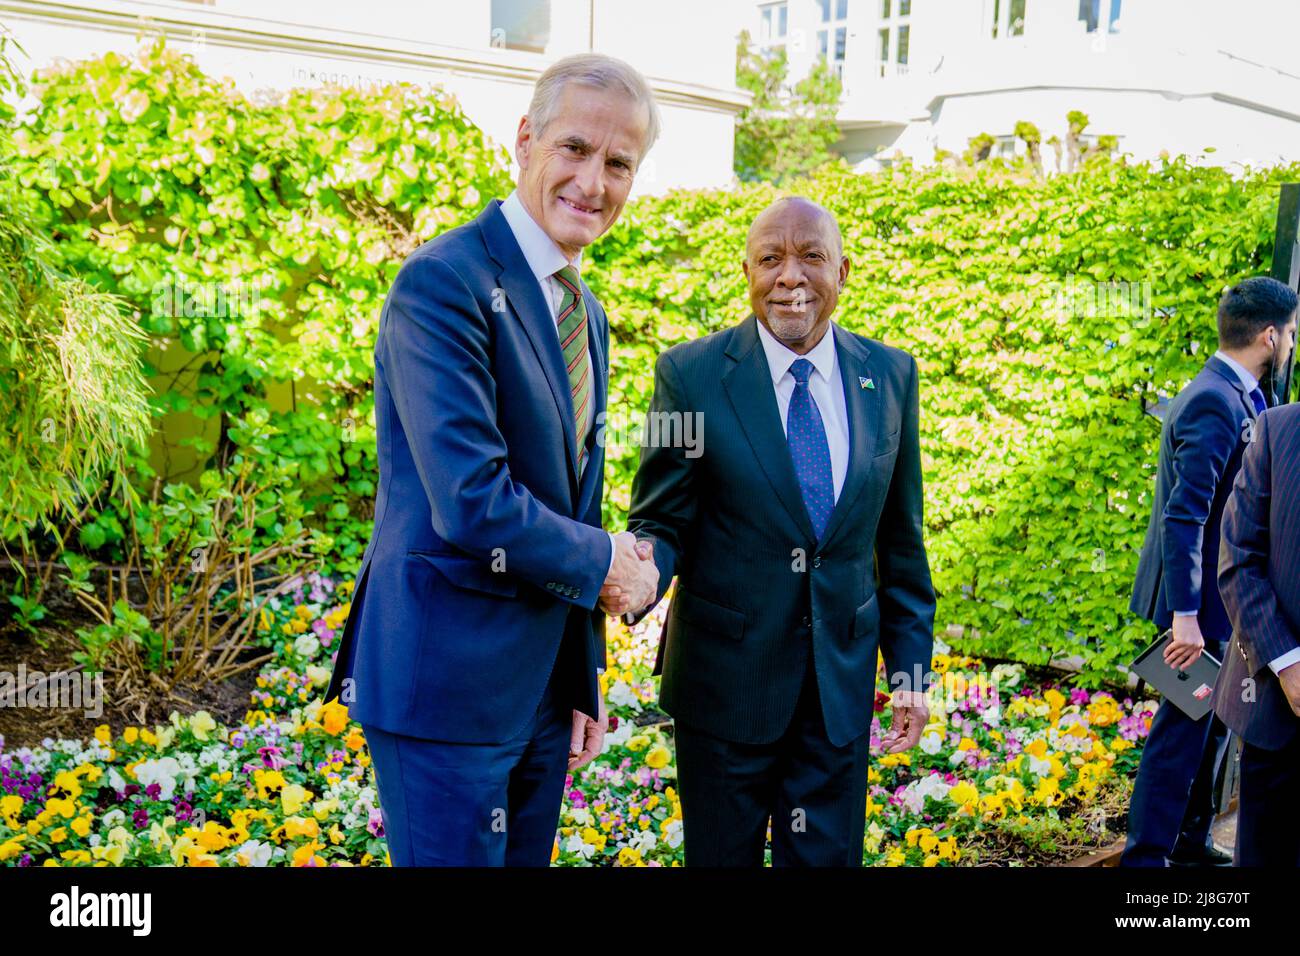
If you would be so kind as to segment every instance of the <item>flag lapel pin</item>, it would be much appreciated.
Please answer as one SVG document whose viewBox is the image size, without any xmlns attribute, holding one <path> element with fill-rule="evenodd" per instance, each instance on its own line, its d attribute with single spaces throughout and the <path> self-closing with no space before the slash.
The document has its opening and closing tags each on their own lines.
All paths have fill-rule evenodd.
<svg viewBox="0 0 1300 956">
<path fill-rule="evenodd" d="M 870 389 L 874 390 L 875 387 L 872 379 L 868 377 L 859 377 L 860 388 L 865 389 Z"/>
</svg>

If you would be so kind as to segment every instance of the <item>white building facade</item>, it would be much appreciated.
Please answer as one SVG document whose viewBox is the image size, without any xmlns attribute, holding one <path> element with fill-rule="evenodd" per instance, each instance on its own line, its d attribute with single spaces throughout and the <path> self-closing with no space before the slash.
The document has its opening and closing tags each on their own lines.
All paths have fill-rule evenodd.
<svg viewBox="0 0 1300 956">
<path fill-rule="evenodd" d="M 662 111 L 662 133 L 637 178 L 633 193 L 660 193 L 669 189 L 723 186 L 731 183 L 735 116 L 749 100 L 735 85 L 735 8 L 681 0 L 656 0 L 653 5 L 617 0 L 310 0 L 78 0 L 74 2 L 0 1 L 0 22 L 27 52 L 16 58 L 24 72 L 59 61 L 97 56 L 111 50 L 129 54 L 138 49 L 140 37 L 161 34 L 213 76 L 230 77 L 244 93 L 335 83 L 358 86 L 403 81 L 440 87 L 455 95 L 471 120 L 512 154 L 519 119 L 526 111 L 535 80 L 548 65 L 564 55 L 595 50 L 626 60 L 647 75 Z"/>
<path fill-rule="evenodd" d="M 787 49 L 793 79 L 805 74 L 816 57 L 826 57 L 840 71 L 845 88 L 839 118 L 842 136 L 836 150 L 867 170 L 901 155 L 929 163 L 938 149 L 961 154 L 973 136 L 992 134 L 999 154 L 1024 150 L 1012 135 L 1018 120 L 1036 124 L 1045 141 L 1054 135 L 1065 140 L 1067 112 L 1078 109 L 1090 118 L 1084 141 L 1108 134 L 1118 138 L 1119 150 L 1141 160 L 1167 153 L 1187 155 L 1194 163 L 1264 165 L 1300 159 L 1300 57 L 1292 51 L 1300 22 L 1300 3 L 1288 0 L 782 0 L 749 5 L 742 13 L 743 25 L 762 46 Z M 1052 150 L 1043 148 L 1045 165 L 1052 169 Z"/>
</svg>

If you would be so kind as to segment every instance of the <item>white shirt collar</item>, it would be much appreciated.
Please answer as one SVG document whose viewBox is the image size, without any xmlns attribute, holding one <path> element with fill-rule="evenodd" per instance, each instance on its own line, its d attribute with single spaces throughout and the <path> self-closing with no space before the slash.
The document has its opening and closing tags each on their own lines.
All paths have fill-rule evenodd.
<svg viewBox="0 0 1300 956">
<path fill-rule="evenodd" d="M 836 352 L 834 342 L 834 322 L 829 324 L 820 341 L 806 355 L 800 355 L 792 350 L 776 339 L 756 317 L 756 323 L 774 385 L 784 377 L 793 362 L 800 358 L 805 358 L 813 364 L 817 373 L 829 384 L 832 380 L 836 366 Z"/>
<path fill-rule="evenodd" d="M 518 196 L 517 191 L 513 191 L 502 203 L 500 208 L 533 273 L 539 282 L 543 282 L 566 265 L 571 265 L 580 272 L 581 266 L 581 251 L 571 260 L 567 260 L 557 245 L 527 211 Z"/>
<path fill-rule="evenodd" d="M 1258 379 L 1237 361 L 1221 351 L 1216 351 L 1214 355 L 1226 364 L 1234 371 L 1245 387 L 1248 394 L 1259 386 Z"/>
</svg>

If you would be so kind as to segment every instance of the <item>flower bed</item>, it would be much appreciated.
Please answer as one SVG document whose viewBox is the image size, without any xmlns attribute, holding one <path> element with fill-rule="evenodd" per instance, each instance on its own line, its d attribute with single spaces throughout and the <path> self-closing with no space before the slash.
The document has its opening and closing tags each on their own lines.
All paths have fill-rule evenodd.
<svg viewBox="0 0 1300 956">
<path fill-rule="evenodd" d="M 0 738 L 0 863 L 19 866 L 110 865 L 264 866 L 386 865 L 382 820 L 364 737 L 343 706 L 318 699 L 329 678 L 331 656 L 348 612 L 349 586 L 313 574 L 290 599 L 264 612 L 260 626 L 277 659 L 261 673 L 246 716 L 238 727 L 221 727 L 206 713 L 172 714 L 169 725 L 127 729 L 115 737 L 102 725 L 91 740 L 43 740 L 41 747 L 7 750 Z M 950 656 L 942 646 L 933 663 L 940 678 L 931 694 L 931 719 L 918 748 L 908 753 L 873 757 L 869 773 L 864 864 L 925 866 L 1054 862 L 1114 838 L 1110 827 L 1122 813 L 1155 703 L 1031 682 L 1020 664 L 986 667 L 976 658 Z M 601 678 L 613 723 L 602 756 L 568 780 L 552 861 L 557 865 L 682 865 L 682 814 L 676 791 L 670 724 L 653 710 L 657 681 L 650 674 L 666 603 L 633 630 L 616 623 L 609 626 L 610 667 Z M 872 748 L 888 727 L 888 698 L 878 689 Z"/>
</svg>

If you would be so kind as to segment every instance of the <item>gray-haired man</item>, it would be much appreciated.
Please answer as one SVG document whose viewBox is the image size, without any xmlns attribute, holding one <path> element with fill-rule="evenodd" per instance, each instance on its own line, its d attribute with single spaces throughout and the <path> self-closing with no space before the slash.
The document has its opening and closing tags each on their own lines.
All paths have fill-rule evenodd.
<svg viewBox="0 0 1300 956">
<path fill-rule="evenodd" d="M 566 772 L 591 761 L 601 748 L 607 719 L 596 676 L 605 659 L 603 617 L 596 604 L 605 584 L 647 601 L 655 592 L 657 572 L 629 534 L 609 535 L 601 529 L 603 448 L 594 438 L 607 391 L 608 327 L 603 310 L 579 277 L 581 250 L 613 225 L 627 199 L 637 168 L 658 133 L 658 112 L 645 80 L 623 62 L 594 54 L 559 60 L 541 76 L 516 138 L 519 186 L 504 203 L 493 200 L 474 221 L 427 242 L 404 263 L 384 305 L 376 349 L 375 399 L 380 477 L 373 528 L 327 699 L 355 684 L 355 694 L 342 698 L 363 727 L 375 765 L 387 840 L 394 865 L 547 865 L 553 843 Z"/>
</svg>

